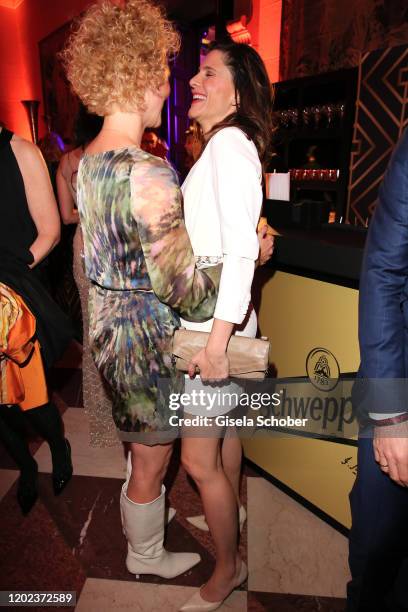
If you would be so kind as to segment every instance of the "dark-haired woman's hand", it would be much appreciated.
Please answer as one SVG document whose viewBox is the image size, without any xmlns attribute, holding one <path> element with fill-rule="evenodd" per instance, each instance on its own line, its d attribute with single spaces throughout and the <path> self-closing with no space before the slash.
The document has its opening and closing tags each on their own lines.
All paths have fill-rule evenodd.
<svg viewBox="0 0 408 612">
<path fill-rule="evenodd" d="M 226 352 L 212 352 L 207 347 L 200 350 L 191 360 L 188 371 L 190 378 L 193 378 L 197 372 L 198 367 L 200 377 L 203 382 L 219 382 L 227 379 L 229 375 L 229 360 Z"/>
<path fill-rule="evenodd" d="M 258 239 L 260 246 L 260 252 L 258 261 L 259 265 L 264 265 L 272 256 L 274 249 L 274 236 L 272 233 L 272 229 L 266 222 L 262 225 L 258 225 Z"/>
</svg>

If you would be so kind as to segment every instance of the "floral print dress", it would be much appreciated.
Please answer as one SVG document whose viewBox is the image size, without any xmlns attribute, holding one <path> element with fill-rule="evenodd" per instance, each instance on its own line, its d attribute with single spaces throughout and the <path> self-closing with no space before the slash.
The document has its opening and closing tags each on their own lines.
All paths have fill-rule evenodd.
<svg viewBox="0 0 408 612">
<path fill-rule="evenodd" d="M 198 270 L 183 219 L 181 194 L 176 173 L 166 162 L 135 147 L 126 147 L 82 157 L 78 174 L 78 206 L 83 234 L 86 276 L 91 280 L 89 303 L 89 339 L 96 365 L 110 386 L 113 394 L 113 416 L 121 440 L 153 444 L 173 439 L 178 433 L 168 423 L 170 414 L 166 397 L 169 392 L 183 392 L 184 377 L 174 369 L 171 359 L 171 344 L 174 331 L 179 325 L 178 313 L 188 320 L 203 321 L 212 317 L 216 303 L 221 266 Z"/>
</svg>

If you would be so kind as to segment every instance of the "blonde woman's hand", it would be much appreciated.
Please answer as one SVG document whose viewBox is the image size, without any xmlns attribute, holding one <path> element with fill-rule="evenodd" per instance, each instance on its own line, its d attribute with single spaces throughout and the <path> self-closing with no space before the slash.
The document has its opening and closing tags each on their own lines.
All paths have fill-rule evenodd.
<svg viewBox="0 0 408 612">
<path fill-rule="evenodd" d="M 194 378 L 198 367 L 201 380 L 204 382 L 218 382 L 227 379 L 229 375 L 229 360 L 226 352 L 219 352 L 221 353 L 212 352 L 206 348 L 199 351 L 191 360 L 188 371 L 190 378 Z"/>
</svg>

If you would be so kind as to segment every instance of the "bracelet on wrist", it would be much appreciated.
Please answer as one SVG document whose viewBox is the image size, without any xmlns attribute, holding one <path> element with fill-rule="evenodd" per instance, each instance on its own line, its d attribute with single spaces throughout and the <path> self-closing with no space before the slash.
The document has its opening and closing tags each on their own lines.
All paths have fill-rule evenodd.
<svg viewBox="0 0 408 612">
<path fill-rule="evenodd" d="M 384 419 L 377 420 L 375 419 L 371 419 L 371 423 L 375 426 L 378 427 L 382 427 L 394 425 L 406 422 L 408 421 L 408 412 L 407 412 L 400 415 Z"/>
</svg>

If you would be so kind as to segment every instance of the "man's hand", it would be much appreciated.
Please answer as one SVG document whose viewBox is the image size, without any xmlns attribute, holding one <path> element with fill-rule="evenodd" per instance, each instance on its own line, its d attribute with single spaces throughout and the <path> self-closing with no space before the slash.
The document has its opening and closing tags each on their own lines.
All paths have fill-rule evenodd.
<svg viewBox="0 0 408 612">
<path fill-rule="evenodd" d="M 374 428 L 374 438 L 373 442 L 375 459 L 384 473 L 388 474 L 391 479 L 401 486 L 408 487 L 408 422 Z"/>
<path fill-rule="evenodd" d="M 273 253 L 274 247 L 274 236 L 272 233 L 272 228 L 266 223 L 266 219 L 263 224 L 261 223 L 264 218 L 262 218 L 258 226 L 258 239 L 260 246 L 260 253 L 258 261 L 259 265 L 264 265 L 271 257 Z"/>
</svg>

